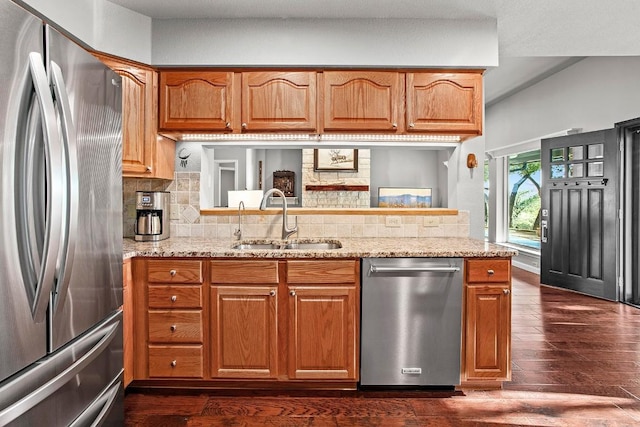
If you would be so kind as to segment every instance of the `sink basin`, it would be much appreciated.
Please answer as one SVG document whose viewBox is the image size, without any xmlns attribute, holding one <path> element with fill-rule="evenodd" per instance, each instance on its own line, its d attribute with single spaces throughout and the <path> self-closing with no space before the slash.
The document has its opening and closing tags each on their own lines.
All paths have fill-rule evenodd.
<svg viewBox="0 0 640 427">
<path fill-rule="evenodd" d="M 285 245 L 284 249 L 315 250 L 319 250 L 338 249 L 342 247 L 341 242 L 292 242 Z"/>
<path fill-rule="evenodd" d="M 342 244 L 338 241 L 292 241 L 288 242 L 284 242 L 280 243 L 276 242 L 254 242 L 238 243 L 232 246 L 232 249 L 243 250 L 302 250 L 325 250 L 342 248 Z"/>
<path fill-rule="evenodd" d="M 283 248 L 281 244 L 270 243 L 241 243 L 232 246 L 232 249 L 244 250 L 267 249 L 275 250 Z"/>
</svg>

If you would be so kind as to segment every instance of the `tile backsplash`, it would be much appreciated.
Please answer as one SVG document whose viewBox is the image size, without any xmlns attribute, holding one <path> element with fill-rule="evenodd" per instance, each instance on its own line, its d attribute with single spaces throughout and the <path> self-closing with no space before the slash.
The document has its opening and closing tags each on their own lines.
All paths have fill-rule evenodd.
<svg viewBox="0 0 640 427">
<path fill-rule="evenodd" d="M 238 227 L 238 213 L 227 215 L 200 215 L 200 172 L 176 172 L 174 181 L 124 178 L 123 183 L 123 228 L 125 237 L 133 237 L 135 220 L 135 191 L 171 191 L 170 215 L 171 223 L 170 236 L 175 237 L 198 237 L 226 239 L 233 238 L 233 233 Z M 392 216 L 391 220 L 385 215 L 297 215 L 298 231 L 294 237 L 321 237 L 325 238 L 370 237 L 469 237 L 469 211 L 459 211 L 458 215 Z M 242 239 L 272 238 L 277 239 L 281 236 L 282 215 L 251 215 L 243 214 Z M 290 226 L 294 221 L 294 215 L 289 215 Z"/>
</svg>

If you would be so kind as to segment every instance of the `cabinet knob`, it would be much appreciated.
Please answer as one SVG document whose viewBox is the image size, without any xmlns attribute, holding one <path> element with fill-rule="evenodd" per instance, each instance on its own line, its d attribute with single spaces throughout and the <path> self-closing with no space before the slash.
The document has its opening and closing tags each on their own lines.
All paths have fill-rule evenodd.
<svg viewBox="0 0 640 427">
<path fill-rule="evenodd" d="M 170 298 L 172 302 L 176 302 L 177 301 L 177 297 L 176 295 L 172 295 L 174 296 L 170 296 L 172 297 Z"/>
<path fill-rule="evenodd" d="M 276 295 L 276 291 L 274 290 L 270 290 L 269 295 L 273 297 L 274 296 Z"/>
<path fill-rule="evenodd" d="M 146 166 L 146 170 L 147 172 L 151 172 L 152 171 L 152 167 L 150 166 Z"/>
<path fill-rule="evenodd" d="M 175 276 L 177 272 L 175 271 L 177 270 L 170 270 L 169 274 L 173 277 Z"/>
<path fill-rule="evenodd" d="M 495 273 L 493 269 L 488 269 L 487 272 L 488 275 L 491 276 L 495 274 L 493 273 Z"/>
<path fill-rule="evenodd" d="M 248 127 L 247 123 L 242 123 L 241 125 L 242 129 L 247 129 Z"/>
<path fill-rule="evenodd" d="M 177 330 L 177 326 L 175 325 L 171 325 L 170 328 L 171 331 L 174 332 Z"/>
<path fill-rule="evenodd" d="M 503 294 L 508 295 L 510 294 L 510 290 L 508 289 L 503 289 Z"/>
<path fill-rule="evenodd" d="M 172 367 L 176 367 L 177 365 L 177 360 L 172 360 L 170 364 L 171 366 Z"/>
<path fill-rule="evenodd" d="M 397 123 L 393 123 L 392 126 L 393 129 L 397 129 L 398 126 Z"/>
<path fill-rule="evenodd" d="M 409 128 L 414 128 L 415 126 L 415 124 L 414 123 L 410 123 L 409 126 Z"/>
<path fill-rule="evenodd" d="M 225 125 L 226 129 L 230 129 L 231 128 L 231 124 L 230 122 L 226 122 Z"/>
<path fill-rule="evenodd" d="M 291 296 L 295 296 L 296 294 L 297 293 L 293 290 L 291 290 L 290 293 Z"/>
</svg>

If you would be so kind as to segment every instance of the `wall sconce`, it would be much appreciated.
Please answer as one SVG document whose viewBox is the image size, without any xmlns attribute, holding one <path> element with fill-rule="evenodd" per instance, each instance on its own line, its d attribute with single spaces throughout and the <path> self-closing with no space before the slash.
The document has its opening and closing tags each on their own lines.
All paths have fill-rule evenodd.
<svg viewBox="0 0 640 427">
<path fill-rule="evenodd" d="M 470 169 L 476 168 L 478 165 L 478 161 L 475 155 L 476 154 L 470 153 L 467 157 L 467 167 Z"/>
</svg>

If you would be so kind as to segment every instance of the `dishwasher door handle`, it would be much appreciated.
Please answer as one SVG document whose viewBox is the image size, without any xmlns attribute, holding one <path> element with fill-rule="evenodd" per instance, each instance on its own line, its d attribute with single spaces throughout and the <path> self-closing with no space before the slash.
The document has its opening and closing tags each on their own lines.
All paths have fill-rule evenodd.
<svg viewBox="0 0 640 427">
<path fill-rule="evenodd" d="M 416 272 L 438 272 L 453 273 L 458 272 L 462 269 L 459 267 L 449 267 L 451 266 L 444 267 L 440 267 L 436 266 L 432 267 L 423 266 L 413 267 L 385 267 L 377 266 L 372 264 L 369 270 L 369 274 L 380 273 L 393 273 Z"/>
</svg>

